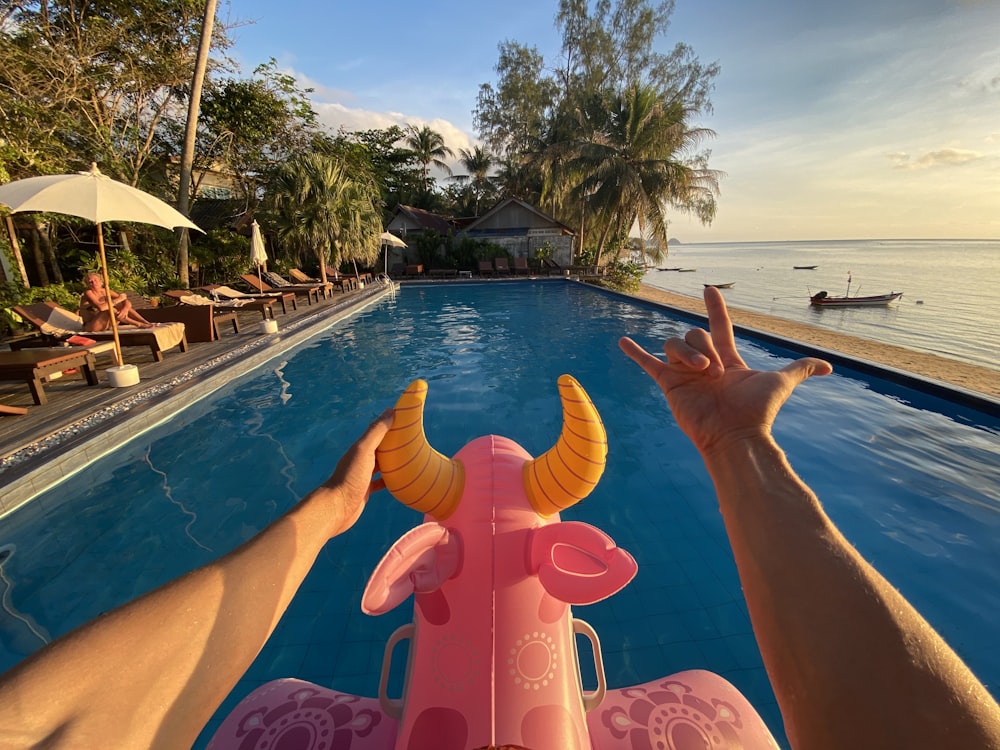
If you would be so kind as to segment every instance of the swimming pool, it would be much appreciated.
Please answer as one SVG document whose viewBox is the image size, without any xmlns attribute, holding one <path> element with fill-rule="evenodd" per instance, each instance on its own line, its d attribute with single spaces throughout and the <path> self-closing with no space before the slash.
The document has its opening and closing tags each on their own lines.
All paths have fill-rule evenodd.
<svg viewBox="0 0 1000 750">
<path fill-rule="evenodd" d="M 696 666 L 720 672 L 744 691 L 779 735 L 780 720 L 757 652 L 712 489 L 696 452 L 674 426 L 658 389 L 617 349 L 617 337 L 627 333 L 649 349 L 691 326 L 653 308 L 563 281 L 414 287 L 334 327 L 273 364 L 242 378 L 5 519 L 0 527 L 0 669 L 8 668 L 50 638 L 228 550 L 248 538 L 328 476 L 345 447 L 417 376 L 430 382 L 424 426 L 432 444 L 448 456 L 482 433 L 506 434 L 537 456 L 554 442 L 562 420 L 555 378 L 567 371 L 589 391 L 608 429 L 610 451 L 606 475 L 590 498 L 563 515 L 598 525 L 635 556 L 641 566 L 636 581 L 608 601 L 574 610 L 601 635 L 609 684 L 620 687 Z M 1000 426 L 993 418 L 886 383 L 845 375 L 805 382 L 782 412 L 774 430 L 797 470 L 812 485 L 846 535 L 936 626 L 996 695 L 1000 692 L 1000 653 L 992 624 L 1000 610 Z M 376 498 L 353 531 L 327 546 L 272 638 L 221 712 L 263 681 L 292 675 L 360 694 L 375 694 L 385 639 L 410 616 L 406 606 L 375 619 L 360 613 L 360 591 L 379 558 L 419 517 L 386 497 Z M 746 343 L 741 349 L 752 366 L 777 367 L 788 353 Z"/>
</svg>

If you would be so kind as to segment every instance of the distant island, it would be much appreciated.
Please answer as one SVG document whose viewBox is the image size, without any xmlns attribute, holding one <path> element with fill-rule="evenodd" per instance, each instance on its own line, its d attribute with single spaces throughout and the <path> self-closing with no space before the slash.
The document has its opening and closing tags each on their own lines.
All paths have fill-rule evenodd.
<svg viewBox="0 0 1000 750">
<path fill-rule="evenodd" d="M 668 246 L 673 245 L 679 245 L 683 244 L 681 241 L 676 238 L 668 238 Z"/>
</svg>

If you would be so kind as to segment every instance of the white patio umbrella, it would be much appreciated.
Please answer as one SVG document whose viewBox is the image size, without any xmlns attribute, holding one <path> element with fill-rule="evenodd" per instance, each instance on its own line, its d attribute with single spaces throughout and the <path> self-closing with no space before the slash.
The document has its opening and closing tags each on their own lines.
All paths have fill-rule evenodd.
<svg viewBox="0 0 1000 750">
<path fill-rule="evenodd" d="M 387 275 L 388 255 L 388 247 L 407 247 L 407 244 L 401 239 L 387 231 L 380 233 L 381 244 L 387 248 L 385 255 L 385 259 L 384 264 L 385 268 L 385 272 Z"/>
<path fill-rule="evenodd" d="M 261 269 L 267 262 L 268 258 L 262 234 L 258 223 L 255 219 L 251 225 L 251 260 L 256 265 L 258 277 L 261 277 Z"/>
<path fill-rule="evenodd" d="M 95 163 L 89 171 L 71 174 L 42 176 L 19 180 L 0 186 L 0 203 L 8 206 L 13 213 L 34 212 L 60 213 L 84 218 L 97 223 L 97 237 L 101 267 L 105 290 L 110 288 L 102 230 L 102 223 L 109 221 L 125 221 L 150 224 L 167 228 L 185 227 L 201 231 L 194 223 L 163 201 L 143 191 L 112 179 L 101 173 Z M 109 314 L 114 344 L 115 356 L 118 368 L 124 367 L 116 316 Z"/>
</svg>

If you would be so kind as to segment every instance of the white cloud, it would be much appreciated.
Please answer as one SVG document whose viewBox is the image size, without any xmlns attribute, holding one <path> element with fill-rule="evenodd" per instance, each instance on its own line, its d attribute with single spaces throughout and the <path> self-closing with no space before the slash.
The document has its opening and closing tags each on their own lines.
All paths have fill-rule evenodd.
<svg viewBox="0 0 1000 750">
<path fill-rule="evenodd" d="M 925 169 L 946 166 L 960 166 L 983 158 L 983 154 L 970 150 L 951 148 L 945 148 L 926 152 L 915 158 L 906 152 L 896 151 L 885 155 L 894 169 Z"/>
<path fill-rule="evenodd" d="M 420 127 L 426 125 L 442 135 L 446 145 L 458 156 L 460 148 L 470 150 L 477 141 L 467 132 L 446 118 L 437 117 L 431 118 L 391 110 L 383 111 L 350 105 L 360 102 L 364 97 L 356 92 L 327 86 L 315 81 L 282 63 L 282 72 L 294 76 L 299 87 L 305 89 L 312 89 L 310 100 L 321 124 L 334 133 L 342 128 L 348 132 L 387 128 L 396 125 L 404 128 L 411 124 Z M 448 160 L 449 166 L 456 169 L 456 160 Z"/>
</svg>

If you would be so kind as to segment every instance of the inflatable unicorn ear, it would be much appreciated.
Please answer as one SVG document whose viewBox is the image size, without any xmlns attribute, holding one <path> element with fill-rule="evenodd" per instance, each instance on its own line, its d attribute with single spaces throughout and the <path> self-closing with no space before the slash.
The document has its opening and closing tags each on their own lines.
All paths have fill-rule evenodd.
<svg viewBox="0 0 1000 750">
<path fill-rule="evenodd" d="M 415 380 L 404 392 L 397 403 L 394 424 L 377 450 L 379 467 L 387 488 L 394 497 L 405 505 L 441 521 L 445 520 L 455 512 L 463 492 L 465 473 L 461 459 L 445 457 L 429 444 L 423 429 L 423 413 L 428 387 L 427 381 Z M 597 484 L 604 470 L 607 452 L 606 432 L 592 401 L 576 380 L 567 374 L 557 380 L 563 408 L 563 427 L 557 442 L 551 449 L 537 458 L 528 460 L 523 467 L 523 486 L 530 505 L 541 516 L 548 517 L 577 503 L 588 495 Z"/>
</svg>

